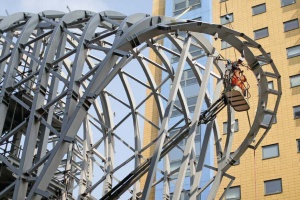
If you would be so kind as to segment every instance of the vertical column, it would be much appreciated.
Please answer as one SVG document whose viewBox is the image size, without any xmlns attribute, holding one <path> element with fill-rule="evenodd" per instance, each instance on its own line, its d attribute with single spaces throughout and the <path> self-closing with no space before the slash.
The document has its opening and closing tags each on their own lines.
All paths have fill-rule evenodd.
<svg viewBox="0 0 300 200">
<path fill-rule="evenodd" d="M 147 119 L 148 119 L 157 125 L 159 124 L 159 115 L 154 97 L 153 96 L 146 101 L 145 111 L 145 115 Z M 144 127 L 143 146 L 147 145 L 149 143 L 155 139 L 158 135 L 158 130 L 154 127 L 148 123 L 145 123 Z M 153 16 L 164 15 L 165 13 L 165 0 L 153 0 L 152 9 L 152 14 Z M 157 86 L 158 85 L 159 85 L 161 81 L 162 74 L 161 70 L 156 67 L 150 64 L 149 68 L 155 80 Z M 155 148 L 155 145 L 153 145 L 147 149 L 143 152 L 143 157 L 148 158 L 152 156 L 154 152 Z M 150 50 L 149 58 L 155 62 L 161 64 L 160 60 L 152 50 Z M 141 183 L 140 188 L 144 188 L 145 183 L 147 175 L 146 173 L 141 179 Z M 155 199 L 155 190 L 153 187 L 150 193 L 149 200 Z M 147 90 L 147 95 L 151 94 L 151 90 Z"/>
</svg>

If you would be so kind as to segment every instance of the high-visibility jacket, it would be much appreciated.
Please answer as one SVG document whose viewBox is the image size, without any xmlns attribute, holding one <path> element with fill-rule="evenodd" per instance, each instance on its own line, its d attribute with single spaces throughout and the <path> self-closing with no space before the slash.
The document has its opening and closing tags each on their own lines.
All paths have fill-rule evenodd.
<svg viewBox="0 0 300 200">
<path fill-rule="evenodd" d="M 242 72 L 240 68 L 238 68 L 233 71 L 233 75 L 231 79 L 231 85 L 233 86 L 237 86 L 241 88 L 243 93 L 244 94 L 245 94 L 244 92 L 246 88 L 244 84 L 244 82 L 248 81 L 247 80 L 246 78 L 242 73 Z"/>
</svg>

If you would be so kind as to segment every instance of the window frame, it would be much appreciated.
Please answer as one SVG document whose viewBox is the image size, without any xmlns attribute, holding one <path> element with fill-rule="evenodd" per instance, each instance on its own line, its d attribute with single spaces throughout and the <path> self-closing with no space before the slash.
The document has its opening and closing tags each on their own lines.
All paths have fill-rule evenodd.
<svg viewBox="0 0 300 200">
<path fill-rule="evenodd" d="M 229 13 L 227 14 L 222 16 L 220 16 L 220 24 L 224 25 L 232 23 L 234 20 L 234 18 L 233 13 Z M 228 21 L 226 18 L 226 23 L 223 23 L 222 20 L 224 17 L 225 19 L 228 14 L 229 18 Z M 230 20 L 231 18 L 231 22 Z"/>
<path fill-rule="evenodd" d="M 263 146 L 262 147 L 262 160 L 266 160 L 279 157 L 280 155 L 279 147 L 279 143 L 273 143 L 275 144 L 271 144 Z M 269 147 L 271 146 L 277 146 L 277 156 L 268 157 L 264 157 L 264 148 Z"/>
<path fill-rule="evenodd" d="M 226 198 L 226 195 L 229 190 L 235 188 L 239 188 L 239 198 L 237 199 L 241 199 L 241 186 L 239 185 L 235 186 L 233 186 L 229 188 L 228 189 L 225 194 L 224 197 L 225 200 L 229 200 L 233 198 Z M 225 189 L 226 191 L 226 188 Z"/>
<path fill-rule="evenodd" d="M 297 18 L 283 22 L 284 30 L 284 32 L 288 32 L 299 28 L 299 22 L 298 18 Z M 292 21 L 297 21 L 297 27 L 290 29 L 286 30 L 285 25 L 286 24 L 290 22 L 294 22 Z"/>
<path fill-rule="evenodd" d="M 282 185 L 282 178 L 276 178 L 278 179 L 265 180 L 264 183 L 264 195 L 266 196 L 270 195 L 279 194 L 283 192 Z M 281 191 L 280 192 L 270 193 L 266 193 L 266 183 L 275 181 L 279 180 L 280 180 L 280 187 Z"/>
<path fill-rule="evenodd" d="M 252 16 L 255 16 L 266 12 L 266 3 L 263 3 L 252 7 Z M 253 9 L 258 7 L 264 5 L 265 9 L 264 12 L 259 12 L 261 13 L 254 14 L 254 10 Z"/>
<path fill-rule="evenodd" d="M 297 106 L 293 106 L 293 108 L 294 120 L 299 119 L 300 119 L 300 116 L 296 116 L 295 113 L 295 108 L 299 108 L 300 111 L 300 105 L 295 105 Z"/>
<path fill-rule="evenodd" d="M 287 52 L 287 57 L 288 59 L 291 58 L 295 57 L 300 56 L 300 45 L 297 45 L 293 46 L 286 48 Z M 291 49 L 296 47 L 297 47 L 299 48 L 299 52 L 297 54 L 289 56 L 288 53 L 288 49 Z"/>
<path fill-rule="evenodd" d="M 262 54 L 257 56 L 256 55 L 256 59 L 257 59 L 259 64 L 261 65 L 259 66 L 263 66 L 269 64 L 270 64 L 270 63 L 258 60 L 260 59 L 264 59 L 266 57 L 262 55 Z M 269 53 L 271 52 L 267 53 L 267 54 L 271 59 L 271 53 Z"/>
<path fill-rule="evenodd" d="M 292 85 L 292 78 L 299 77 L 299 79 L 300 79 L 300 74 L 295 74 L 297 75 L 293 75 L 289 77 L 290 79 L 290 86 L 291 88 L 298 87 L 300 86 L 300 80 L 299 82 L 299 84 L 297 85 Z"/>
<path fill-rule="evenodd" d="M 300 153 L 300 138 L 298 139 L 296 139 L 297 154 L 298 153 Z"/>
<path fill-rule="evenodd" d="M 234 132 L 238 132 L 239 130 L 239 124 L 238 119 L 235 119 L 235 123 Z M 229 122 L 223 122 L 223 135 L 226 135 L 228 133 L 226 132 L 228 131 L 224 132 L 224 124 L 227 124 L 226 127 L 226 131 L 228 127 L 228 123 Z M 237 130 L 235 129 L 236 125 L 237 123 Z"/>
<path fill-rule="evenodd" d="M 202 2 L 201 1 L 203 0 L 199 0 L 199 3 L 196 3 L 191 5 L 190 2 L 192 0 L 183 0 L 177 3 L 173 3 L 173 9 L 172 14 L 173 16 L 177 16 L 183 13 L 187 8 L 191 7 L 189 11 L 193 10 L 197 8 L 200 8 L 202 6 Z M 176 9 L 178 10 L 175 9 L 176 5 L 183 3 L 181 4 L 183 4 L 184 2 L 185 6 L 184 8 Z"/>
<path fill-rule="evenodd" d="M 222 50 L 232 47 L 232 45 L 227 42 L 228 41 L 222 40 L 221 41 L 221 50 Z M 223 45 L 223 41 L 224 42 L 230 46 L 223 47 L 222 43 Z"/>
<path fill-rule="evenodd" d="M 268 81 L 268 85 L 268 89 L 270 89 L 274 90 L 274 82 L 272 81 Z M 273 87 L 269 87 L 271 85 Z"/>
<path fill-rule="evenodd" d="M 261 123 L 263 125 L 269 126 L 270 123 L 275 124 L 277 123 L 277 118 L 275 114 L 272 123 L 271 121 L 272 115 L 267 113 L 265 113 L 263 119 Z M 265 117 L 270 116 L 270 120 L 269 120 Z"/>
<path fill-rule="evenodd" d="M 293 1 L 295 2 L 284 5 L 282 4 L 284 0 L 281 0 L 281 7 L 283 7 L 291 5 L 296 3 L 296 0 L 295 0 Z"/>
<path fill-rule="evenodd" d="M 254 40 L 257 40 L 265 38 L 269 36 L 269 32 L 268 27 L 263 27 L 265 28 L 258 29 L 253 31 L 254 35 Z M 256 38 L 256 34 L 255 33 L 259 31 L 265 30 L 266 28 L 267 32 L 267 35 L 262 37 Z"/>
</svg>

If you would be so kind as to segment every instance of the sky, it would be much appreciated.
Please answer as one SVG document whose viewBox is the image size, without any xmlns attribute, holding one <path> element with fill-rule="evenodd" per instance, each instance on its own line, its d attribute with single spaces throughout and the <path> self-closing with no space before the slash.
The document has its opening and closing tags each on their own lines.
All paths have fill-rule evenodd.
<svg viewBox="0 0 300 200">
<path fill-rule="evenodd" d="M 107 10 L 117 11 L 127 15 L 138 13 L 142 13 L 151 14 L 152 4 L 152 0 L 0 0 L 0 16 L 6 16 L 6 11 L 11 14 L 18 12 L 28 12 L 37 13 L 46 10 L 57 10 L 59 11 L 68 12 L 67 4 L 72 11 L 77 10 L 86 10 L 95 12 L 99 12 Z"/>
</svg>

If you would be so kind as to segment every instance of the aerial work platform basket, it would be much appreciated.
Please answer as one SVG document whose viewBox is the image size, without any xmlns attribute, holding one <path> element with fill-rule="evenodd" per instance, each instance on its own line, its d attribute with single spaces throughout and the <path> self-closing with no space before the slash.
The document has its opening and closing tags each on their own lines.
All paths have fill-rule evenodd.
<svg viewBox="0 0 300 200">
<path fill-rule="evenodd" d="M 243 94 L 241 87 L 235 86 L 231 90 L 225 93 L 226 99 L 227 97 L 228 102 L 233 108 L 234 110 L 238 112 L 245 111 L 249 110 L 250 108 L 248 101 Z"/>
</svg>

